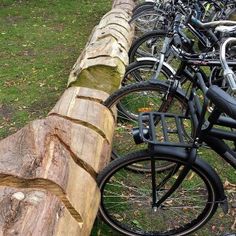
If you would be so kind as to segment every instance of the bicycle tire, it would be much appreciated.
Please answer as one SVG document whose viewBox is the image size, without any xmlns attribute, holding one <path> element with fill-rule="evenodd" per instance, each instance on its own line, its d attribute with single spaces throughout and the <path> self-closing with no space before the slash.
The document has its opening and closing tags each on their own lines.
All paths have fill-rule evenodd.
<svg viewBox="0 0 236 236">
<path fill-rule="evenodd" d="M 132 153 L 123 158 L 119 158 L 112 162 L 99 174 L 97 179 L 98 185 L 101 191 L 101 202 L 99 212 L 103 219 L 107 223 L 114 229 L 125 235 L 134 236 L 175 236 L 188 235 L 203 226 L 214 214 L 218 205 L 216 199 L 217 199 L 214 186 L 208 173 L 199 163 L 202 160 L 198 159 L 192 166 L 189 174 L 178 189 L 155 211 L 153 211 L 150 198 L 151 194 L 151 178 L 150 174 L 134 172 L 129 169 L 134 163 L 147 162 L 151 162 L 151 155 L 157 163 L 167 161 L 175 165 L 176 170 L 178 165 L 178 171 L 171 170 L 156 173 L 159 185 L 156 189 L 157 194 L 160 196 L 171 187 L 174 182 L 179 169 L 187 165 L 187 159 L 173 156 L 158 156 L 148 151 L 140 151 Z M 165 177 L 169 175 L 168 180 Z"/>
<path fill-rule="evenodd" d="M 158 65 L 158 59 L 153 59 L 155 60 L 142 60 L 131 63 L 127 66 L 125 74 L 121 83 L 122 86 L 126 86 L 129 84 L 145 81 L 150 80 L 154 73 Z M 174 69 L 163 64 L 161 70 L 161 71 L 158 77 L 158 80 L 165 81 L 169 80 L 173 77 L 175 72 Z"/>
<path fill-rule="evenodd" d="M 159 10 L 156 10 L 148 8 L 139 13 L 134 15 L 133 16 L 129 22 L 129 23 L 135 27 L 135 38 L 137 38 L 144 34 L 144 33 L 155 30 L 156 29 L 165 29 L 164 18 L 161 16 L 163 16 L 163 12 Z"/>
<path fill-rule="evenodd" d="M 133 10 L 132 11 L 133 15 L 132 13 L 132 17 L 137 14 L 139 14 L 142 10 L 143 12 L 144 8 L 149 7 L 152 9 L 154 7 L 155 3 L 150 1 L 146 1 L 148 2 L 143 2 L 135 6 Z"/>
<path fill-rule="evenodd" d="M 139 4 L 133 9 L 132 13 L 133 12 L 132 18 L 133 17 L 138 14 L 142 12 L 142 11 L 149 10 L 154 10 L 155 3 L 153 2 L 143 2 Z"/>
<path fill-rule="evenodd" d="M 137 57 L 151 57 L 159 55 L 161 48 L 162 50 L 163 40 L 161 46 L 157 48 L 157 41 L 163 37 L 167 36 L 166 35 L 166 31 L 154 30 L 154 31 L 146 33 L 134 41 L 131 46 L 128 53 L 129 57 L 129 62 L 131 63 L 135 61 Z"/>
</svg>

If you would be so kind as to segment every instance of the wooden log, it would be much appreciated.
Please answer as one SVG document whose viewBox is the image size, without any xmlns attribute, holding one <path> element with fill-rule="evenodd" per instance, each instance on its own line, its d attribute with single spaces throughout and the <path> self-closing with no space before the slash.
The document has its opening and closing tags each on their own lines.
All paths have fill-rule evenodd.
<svg viewBox="0 0 236 236">
<path fill-rule="evenodd" d="M 61 236 L 84 235 L 88 235 L 90 220 L 89 216 L 83 223 L 78 223 L 58 197 L 48 191 L 35 188 L 28 189 L 24 188 L 4 187 L 0 186 L 0 199 L 1 197 L 0 206 L 0 229 L 1 235 L 5 235 L 44 236 L 54 235 Z M 90 207 L 86 213 L 91 216 L 90 210 L 97 206 L 90 205 Z"/>
<path fill-rule="evenodd" d="M 107 140 L 108 143 L 111 143 L 112 139 L 113 132 L 114 126 L 112 125 L 114 122 L 113 118 L 110 113 L 109 109 L 104 106 L 90 97 L 86 99 L 85 97 L 81 98 L 79 94 L 80 88 L 72 88 L 67 90 L 52 110 L 48 115 L 56 115 L 80 124 L 85 125 L 89 127 L 94 130 Z M 87 90 L 88 96 L 90 90 Z M 69 106 L 67 105 L 69 101 Z"/>
<path fill-rule="evenodd" d="M 108 109 L 101 104 L 109 96 L 106 93 L 92 89 L 76 87 L 72 87 L 67 89 L 49 114 L 49 116 L 58 116 L 71 121 L 80 128 L 76 130 L 73 126 L 69 131 L 68 127 L 64 129 L 66 132 L 62 134 L 67 146 L 70 146 L 71 150 L 79 157 L 79 160 L 89 164 L 94 170 L 97 173 L 106 166 L 110 159 L 111 145 L 114 126 L 114 118 L 109 109 Z"/>
<path fill-rule="evenodd" d="M 1 200 L 0 205 L 0 229 L 1 235 L 18 235 L 31 236 L 31 235 L 38 236 L 59 235 L 61 236 L 68 235 L 78 235 L 82 227 L 78 223 L 71 215 L 61 202 L 59 198 L 47 191 L 43 191 L 40 189 L 19 189 L 11 187 L 0 187 L 0 196 Z"/>
<path fill-rule="evenodd" d="M 127 1 L 117 1 L 113 3 L 114 8 L 103 17 L 98 26 L 96 26 L 83 52 L 74 65 L 69 77 L 68 86 L 77 86 L 94 88 L 110 93 L 116 90 L 119 86 L 125 72 L 125 68 L 128 63 L 128 51 L 132 42 L 134 30 L 128 23 L 131 18 L 130 11 L 126 11 L 121 8 L 127 5 L 134 6 L 133 1 Z"/>
<path fill-rule="evenodd" d="M 112 7 L 113 9 L 115 8 L 124 10 L 130 14 L 132 14 L 132 11 L 135 5 L 136 5 L 134 1 L 128 0 L 114 0 L 113 3 Z"/>
<path fill-rule="evenodd" d="M 114 124 L 114 118 L 111 112 L 102 103 L 108 96 L 107 92 L 111 92 L 119 87 L 120 81 L 123 76 L 128 59 L 127 53 L 132 40 L 133 31 L 128 22 L 133 1 L 129 0 L 114 1 L 113 10 L 105 15 L 100 23 L 94 30 L 85 49 L 74 66 L 69 79 L 68 86 L 80 85 L 84 87 L 72 87 L 67 89 L 50 113 L 45 119 L 33 121 L 18 132 L 0 141 L 0 235 L 20 235 L 24 236 L 33 235 L 60 235 L 68 235 L 89 236 L 90 232 L 97 213 L 100 199 L 100 193 L 95 180 L 97 173 L 109 162 Z"/>
<path fill-rule="evenodd" d="M 73 219 L 67 217 L 71 224 L 77 223 L 77 227 L 76 231 L 80 235 L 89 235 L 92 224 L 96 216 L 100 197 L 100 193 L 95 180 L 96 174 L 100 170 L 108 163 L 110 158 L 111 142 L 114 123 L 114 119 L 110 111 L 100 103 L 109 96 L 103 92 L 84 88 L 68 88 L 46 119 L 34 121 L 16 133 L 0 141 L 0 186 L 9 188 L 28 189 L 27 191 L 37 188 L 41 191 L 46 191 L 56 196 L 66 209 Z M 37 229 L 29 222 L 27 227 L 34 228 L 34 232 L 41 234 L 41 223 Z M 9 230 L 14 230 L 15 224 L 21 225 L 21 219 L 10 227 Z M 23 231 L 21 235 L 27 235 L 28 228 Z M 44 235 L 53 235 L 48 230 Z M 58 230 L 63 233 L 63 227 L 60 226 Z M 36 210 L 35 215 L 40 214 Z"/>
</svg>

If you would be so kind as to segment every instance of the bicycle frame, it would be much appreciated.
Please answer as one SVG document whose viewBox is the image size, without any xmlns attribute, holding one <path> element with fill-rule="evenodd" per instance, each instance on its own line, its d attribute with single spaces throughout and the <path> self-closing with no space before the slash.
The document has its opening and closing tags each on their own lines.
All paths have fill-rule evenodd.
<svg viewBox="0 0 236 236">
<path fill-rule="evenodd" d="M 236 168 L 236 154 L 223 140 L 236 141 L 236 132 L 228 132 L 222 129 L 214 128 L 214 125 L 218 125 L 223 127 L 234 128 L 236 127 L 236 121 L 230 118 L 221 116 L 222 112 L 215 108 L 206 121 L 205 116 L 209 102 L 206 96 L 202 106 L 195 90 L 199 89 L 205 94 L 207 90 L 207 85 L 209 85 L 209 80 L 204 71 L 200 70 L 197 65 L 202 65 L 210 67 L 220 67 L 220 60 L 213 60 L 203 61 L 199 58 L 190 60 L 186 58 L 181 63 L 173 79 L 178 81 L 183 75 L 187 77 L 188 80 L 192 82 L 192 88 L 189 96 L 188 109 L 186 113 L 186 117 L 190 117 L 195 128 L 195 132 L 193 137 L 192 146 L 181 144 L 180 145 L 165 143 L 160 144 L 155 143 L 155 138 L 153 142 L 148 141 L 150 150 L 158 150 L 158 153 L 172 153 L 171 147 L 175 147 L 174 150 L 176 156 L 186 153 L 189 165 L 181 171 L 174 184 L 165 195 L 158 199 L 157 192 L 157 185 L 155 177 L 155 170 L 156 168 L 154 158 L 151 164 L 152 181 L 153 207 L 154 211 L 180 186 L 182 182 L 189 172 L 191 165 L 195 160 L 198 147 L 202 145 L 203 142 L 209 146 L 234 168 Z M 222 185 L 217 182 L 219 194 L 219 201 L 221 204 L 224 211 L 227 212 L 227 206 L 226 199 Z M 168 103 L 170 106 L 172 95 L 177 88 L 176 83 L 171 83 L 170 93 L 165 97 L 168 97 Z M 149 125 L 152 133 L 155 128 L 156 124 L 152 121 Z M 228 64 L 236 69 L 236 62 L 232 61 Z M 154 76 L 150 81 L 150 83 L 155 83 Z M 164 46 L 169 43 L 166 39 Z M 163 123 L 160 118 L 157 122 L 161 122 Z M 149 136 L 155 137 L 154 133 Z M 162 58 L 163 60 L 164 52 L 163 49 Z M 159 61 L 164 63 L 164 60 Z M 160 71 L 161 65 L 158 71 Z"/>
<path fill-rule="evenodd" d="M 222 112 L 215 107 L 209 117 L 207 121 L 204 118 L 207 110 L 207 106 L 209 102 L 205 96 L 203 107 L 200 107 L 200 103 L 197 95 L 193 95 L 193 99 L 189 101 L 189 106 L 193 112 L 193 108 L 197 108 L 196 111 L 197 114 L 191 114 L 195 121 L 195 125 L 197 125 L 197 129 L 195 139 L 198 139 L 199 143 L 205 142 L 208 146 L 222 157 L 226 161 L 233 167 L 236 168 L 236 153 L 222 140 L 234 141 L 235 143 L 236 137 L 236 132 L 233 131 L 229 132 L 219 128 L 214 128 L 214 124 L 223 127 L 232 128 L 236 128 L 236 121 L 228 117 L 221 116 Z M 205 93 L 207 90 L 204 80 L 200 72 L 196 72 L 196 80 L 201 90 Z M 195 90 L 192 91 L 195 93 Z M 197 120 L 197 116 L 199 119 Z"/>
<path fill-rule="evenodd" d="M 150 150 L 163 155 L 172 155 L 173 151 L 175 156 L 182 155 L 186 155 L 187 164 L 180 172 L 172 187 L 159 199 L 157 195 L 158 186 L 162 183 L 158 185 L 155 174 L 156 166 L 154 157 L 151 157 L 152 191 L 152 206 L 154 211 L 158 209 L 165 200 L 172 195 L 181 184 L 189 172 L 193 164 L 197 159 L 197 149 L 204 143 L 210 147 L 234 168 L 236 168 L 236 153 L 223 140 L 227 140 L 235 142 L 236 138 L 236 132 L 228 132 L 222 129 L 215 128 L 215 124 L 225 127 L 232 128 L 236 127 L 236 121 L 232 119 L 221 116 L 222 112 L 215 107 L 207 120 L 205 118 L 209 101 L 206 97 L 207 88 L 212 82 L 204 72 L 198 66 L 206 66 L 211 68 L 216 67 L 221 68 L 221 62 L 212 58 L 207 58 L 207 53 L 197 54 L 186 53 L 177 48 L 179 37 L 185 35 L 180 32 L 180 14 L 176 14 L 175 19 L 171 27 L 168 31 L 164 41 L 160 56 L 155 65 L 156 69 L 149 82 L 154 84 L 160 73 L 168 51 L 172 47 L 175 54 L 181 59 L 181 63 L 175 74 L 171 79 L 170 88 L 165 96 L 166 104 L 165 108 L 167 111 L 173 98 L 174 91 L 179 87 L 183 74 L 191 83 L 192 88 L 188 98 L 188 108 L 186 113 L 186 117 L 190 117 L 194 128 L 194 135 L 191 143 L 187 144 L 181 141 L 183 139 L 180 125 L 176 122 L 178 136 L 181 143 L 172 143 L 167 140 L 168 129 L 165 126 L 165 113 L 149 113 L 145 113 L 145 121 L 139 122 L 140 126 L 139 134 L 143 141 L 147 141 Z M 220 21 L 208 23 L 203 23 L 194 17 L 190 16 L 188 27 L 197 37 L 201 38 L 202 32 L 192 26 L 192 24 L 205 30 L 224 23 L 229 25 L 235 23 L 231 21 Z M 208 39 L 200 41 L 208 46 L 208 49 L 219 48 L 218 38 L 211 30 L 203 33 Z M 217 184 L 218 200 L 222 205 L 224 212 L 227 212 L 227 202 L 223 187 L 221 182 L 218 177 Z M 158 142 L 156 139 L 155 128 L 158 123 L 162 123 L 164 142 Z M 204 101 L 202 106 L 196 91 L 201 90 L 204 95 Z M 144 127 L 141 122 L 148 122 L 148 138 L 145 137 Z M 228 62 L 229 66 L 236 68 L 236 61 Z M 162 181 L 165 181 L 173 175 L 168 176 Z M 175 166 L 174 173 L 179 169 Z M 175 115 L 169 115 L 177 120 Z M 217 177 L 212 173 L 212 179 Z M 150 119 L 146 118 L 148 114 L 150 114 Z M 155 114 L 157 118 L 152 118 Z M 210 45 L 207 45 L 209 39 Z M 177 86 L 175 82 L 177 80 Z"/>
<path fill-rule="evenodd" d="M 229 132 L 212 127 L 216 124 L 226 127 L 236 127 L 236 121 L 232 119 L 221 117 L 221 112 L 215 108 L 206 122 L 205 115 L 207 111 L 207 107 L 209 102 L 207 98 L 205 98 L 203 105 L 199 107 L 199 99 L 195 92 L 198 87 L 205 93 L 207 90 L 204 80 L 200 72 L 196 71 L 196 77 L 190 97 L 189 102 L 189 109 L 188 114 L 191 118 L 196 128 L 192 143 L 187 145 L 183 143 L 179 145 L 173 144 L 171 149 L 171 145 L 164 142 L 161 144 L 157 144 L 155 138 L 155 125 L 153 121 L 149 122 L 150 136 L 153 141 L 149 141 L 149 149 L 154 151 L 162 155 L 185 155 L 188 163 L 188 165 L 181 171 L 174 184 L 159 200 L 157 195 L 158 186 L 162 186 L 162 183 L 157 184 L 155 176 L 155 170 L 156 168 L 154 158 L 151 163 L 152 183 L 152 190 L 153 200 L 152 204 L 154 212 L 168 197 L 170 197 L 181 184 L 189 172 L 192 164 L 196 159 L 197 154 L 197 150 L 202 143 L 204 142 L 210 147 L 232 166 L 236 169 L 236 153 L 230 149 L 228 145 L 224 143 L 223 139 L 234 141 L 236 140 L 236 132 Z M 222 183 L 219 183 L 219 178 L 213 177 L 211 178 L 216 181 L 218 196 L 218 200 L 225 212 L 227 212 L 227 202 Z M 175 173 L 179 170 L 176 165 L 171 173 Z M 162 181 L 167 181 L 171 175 Z M 140 134 L 143 138 L 144 135 Z M 194 108 L 198 107 L 198 109 Z"/>
</svg>

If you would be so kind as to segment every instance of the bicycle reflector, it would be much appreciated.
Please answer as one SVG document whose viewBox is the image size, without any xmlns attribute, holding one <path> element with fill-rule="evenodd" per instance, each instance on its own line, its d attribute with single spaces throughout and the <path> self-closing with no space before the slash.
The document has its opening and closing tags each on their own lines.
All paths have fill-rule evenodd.
<svg viewBox="0 0 236 236">
<path fill-rule="evenodd" d="M 147 128 L 142 129 L 143 134 L 142 135 L 141 137 L 140 132 L 140 131 L 138 127 L 132 129 L 132 133 L 135 144 L 140 144 L 144 142 L 143 138 L 142 137 L 142 136 L 146 139 L 149 139 L 149 129 Z"/>
</svg>

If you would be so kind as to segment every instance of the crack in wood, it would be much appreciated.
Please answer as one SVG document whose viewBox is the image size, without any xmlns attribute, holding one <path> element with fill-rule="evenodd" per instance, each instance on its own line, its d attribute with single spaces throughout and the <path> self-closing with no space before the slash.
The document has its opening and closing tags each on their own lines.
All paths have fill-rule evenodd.
<svg viewBox="0 0 236 236">
<path fill-rule="evenodd" d="M 123 15 L 124 17 L 119 16 L 121 15 L 117 15 L 116 18 L 126 20 L 126 22 L 128 22 L 130 21 L 127 21 L 127 17 Z M 132 18 L 130 17 L 129 17 L 130 19 Z"/>
<path fill-rule="evenodd" d="M 81 159 L 71 150 L 70 146 L 65 143 L 59 136 L 55 134 L 54 136 L 57 138 L 70 154 L 73 160 L 76 164 L 82 168 L 88 173 L 90 174 L 92 178 L 96 181 L 96 178 L 97 174 L 93 168 L 93 167 L 88 164 Z"/>
<path fill-rule="evenodd" d="M 87 60 L 90 60 L 100 58 L 110 58 L 110 56 L 105 54 L 99 54 L 101 55 L 90 57 L 88 57 Z M 121 63 L 125 66 L 126 66 L 126 63 L 117 56 L 112 57 L 114 58 L 118 58 L 116 59 L 120 60 Z M 113 38 L 116 40 L 116 39 L 114 36 Z"/>
<path fill-rule="evenodd" d="M 79 99 L 87 100 L 96 102 L 104 106 L 104 108 L 108 110 L 111 114 L 113 118 L 114 121 L 116 121 L 116 118 L 113 111 L 112 110 L 108 108 L 103 104 L 105 102 L 101 99 L 92 97 L 77 95 L 76 98 Z"/>
<path fill-rule="evenodd" d="M 101 104 L 103 103 L 103 100 L 98 98 L 91 97 L 87 96 L 77 95 L 76 98 L 86 100 L 93 101 L 98 103 Z"/>
<path fill-rule="evenodd" d="M 84 121 L 77 119 L 72 118 L 67 116 L 58 114 L 58 113 L 53 112 L 48 115 L 50 116 L 56 116 L 62 118 L 63 118 L 76 124 L 78 124 L 84 126 L 93 130 L 103 137 L 108 143 L 108 144 L 112 144 L 111 143 L 107 138 L 105 133 L 97 127 L 85 121 Z"/>
<path fill-rule="evenodd" d="M 101 22 L 105 19 L 111 15 L 115 15 L 115 17 L 120 17 L 121 19 L 121 15 L 123 16 L 122 19 L 125 20 L 127 19 L 127 17 L 131 18 L 130 14 L 129 14 L 125 11 L 121 10 L 123 9 L 117 8 L 113 8 L 115 9 L 112 9 L 101 18 L 103 19 L 99 22 Z"/>
<path fill-rule="evenodd" d="M 100 40 L 102 39 L 110 37 L 114 38 L 116 40 L 118 45 L 120 45 L 123 50 L 125 50 L 126 53 L 128 53 L 128 49 L 119 42 L 120 40 L 115 35 L 110 32 L 110 33 L 105 32 L 104 35 L 101 35 L 96 38 Z M 126 37 L 120 32 L 116 29 L 112 27 L 109 28 L 115 31 L 121 35 L 125 40 L 128 46 L 129 44 L 130 46 L 130 43 Z M 106 27 L 102 27 L 99 29 L 103 30 L 107 29 Z M 101 54 L 97 56 L 97 57 L 101 56 Z M 88 59 L 92 58 L 93 57 L 89 57 Z M 103 55 L 106 56 L 108 55 Z"/>
<path fill-rule="evenodd" d="M 124 30 L 128 32 L 126 33 L 129 33 L 127 28 L 124 26 L 114 22 L 112 22 L 107 24 L 103 27 L 99 27 L 102 29 L 103 28 L 107 28 L 105 27 L 114 25 L 115 27 L 115 25 L 120 27 L 124 29 L 126 29 Z M 129 24 L 128 21 L 127 24 Z"/>
<path fill-rule="evenodd" d="M 130 44 L 130 43 L 126 36 L 120 31 L 117 29 L 111 26 L 110 25 L 110 29 L 111 29 L 122 35 L 123 37 L 126 41 L 129 46 Z M 127 49 L 123 47 L 125 46 L 121 45 L 122 47 L 123 48 L 124 48 L 127 53 Z M 116 38 L 114 35 L 113 36 L 111 32 L 112 37 Z M 120 41 L 118 39 L 115 40 Z M 119 42 L 118 44 L 120 44 Z"/>
<path fill-rule="evenodd" d="M 120 2 L 122 3 L 117 3 L 113 5 L 113 9 L 123 9 L 124 11 L 124 7 L 126 9 L 125 5 L 127 5 L 133 8 L 133 4 L 124 2 Z"/>
<path fill-rule="evenodd" d="M 22 179 L 15 176 L 3 174 L 0 174 L 0 186 L 6 187 L 19 188 L 36 189 L 45 190 L 50 192 L 57 196 L 63 203 L 70 213 L 75 220 L 79 223 L 79 224 L 81 228 L 83 224 L 83 220 L 80 214 L 72 205 L 68 199 L 65 193 L 61 187 L 55 183 L 47 179 L 43 179 L 39 178 L 35 179 Z"/>
</svg>

